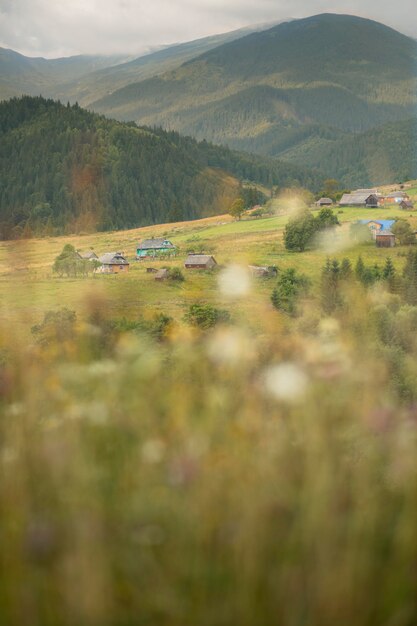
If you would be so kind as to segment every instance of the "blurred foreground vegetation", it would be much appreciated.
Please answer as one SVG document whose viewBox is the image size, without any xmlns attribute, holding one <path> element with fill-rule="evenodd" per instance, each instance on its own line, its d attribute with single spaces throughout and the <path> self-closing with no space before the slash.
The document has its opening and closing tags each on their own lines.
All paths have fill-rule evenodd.
<svg viewBox="0 0 417 626">
<path fill-rule="evenodd" d="M 0 623 L 5 625 L 68 626 L 133 626 L 153 624 L 172 626 L 284 625 L 289 626 L 378 625 L 413 626 L 417 621 L 417 255 L 411 253 L 402 271 L 389 261 L 378 273 L 359 260 L 352 266 L 329 259 L 323 267 L 320 283 L 307 290 L 295 288 L 303 278 L 293 273 L 269 283 L 276 293 L 274 305 L 260 312 L 261 332 L 254 332 L 242 317 L 234 317 L 234 299 L 229 302 L 228 311 L 194 303 L 181 323 L 161 314 L 150 320 L 111 319 L 106 301 L 97 295 L 86 297 L 81 315 L 66 308 L 49 312 L 32 328 L 30 344 L 6 320 L 0 329 Z M 290 312 L 279 305 L 296 297 Z M 231 274 L 228 285 L 238 283 L 242 274 Z M 235 299 L 246 297 L 243 290 L 234 289 Z"/>
</svg>

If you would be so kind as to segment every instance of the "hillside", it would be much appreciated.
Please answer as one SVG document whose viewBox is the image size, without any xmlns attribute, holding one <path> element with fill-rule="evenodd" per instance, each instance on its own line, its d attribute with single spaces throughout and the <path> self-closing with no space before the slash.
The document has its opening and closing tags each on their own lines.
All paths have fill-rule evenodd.
<svg viewBox="0 0 417 626">
<path fill-rule="evenodd" d="M 233 152 L 171 133 L 119 123 L 81 109 L 78 105 L 68 106 L 41 98 L 24 97 L 0 104 L 0 230 L 2 239 L 45 233 L 58 233 L 118 229 L 218 214 L 226 211 L 238 193 L 239 179 L 248 179 L 269 186 L 298 184 L 317 189 L 323 177 L 309 170 L 277 161 Z"/>
<path fill-rule="evenodd" d="M 276 156 L 294 146 L 302 146 L 313 137 L 337 139 L 343 133 L 362 132 L 387 122 L 409 119 L 414 113 L 416 102 L 417 56 L 417 42 L 377 22 L 350 16 L 327 14 L 281 24 L 263 32 L 253 34 L 218 47 L 170 72 L 123 88 L 94 103 L 92 108 L 122 120 L 133 119 L 142 124 L 160 124 L 186 134 L 238 148 Z"/>
<path fill-rule="evenodd" d="M 41 94 L 45 96 L 52 95 L 58 84 L 79 80 L 82 76 L 106 67 L 113 66 L 124 61 L 124 57 L 114 56 L 96 56 L 80 55 L 66 58 L 50 59 L 27 57 L 10 49 L 0 48 L 0 100 L 21 95 L 37 95 Z"/>
<path fill-rule="evenodd" d="M 216 47 L 244 36 L 250 33 L 266 29 L 271 25 L 260 24 L 171 46 L 165 46 L 155 51 L 141 55 L 136 58 L 120 55 L 108 56 L 98 55 L 94 56 L 82 55 L 55 59 L 35 58 L 27 57 L 12 50 L 0 48 L 0 100 L 22 95 L 40 95 L 86 106 L 110 93 L 131 83 L 146 79 L 176 68 L 182 64 Z"/>
<path fill-rule="evenodd" d="M 312 135 L 305 141 L 281 153 L 281 158 L 308 167 L 316 167 L 333 177 L 344 182 L 348 188 L 380 185 L 388 181 L 399 182 L 417 177 L 417 118 L 407 120 L 388 123 L 362 133 L 354 134 L 344 134 L 332 136 L 321 134 L 318 130 L 316 135 Z"/>
<path fill-rule="evenodd" d="M 76 80 L 65 82 L 55 88 L 52 95 L 63 100 L 73 102 L 77 101 L 81 106 L 89 106 L 94 102 L 130 84 L 156 76 L 177 68 L 184 63 L 219 46 L 243 37 L 250 33 L 266 29 L 268 25 L 256 25 L 249 27 L 180 44 L 169 46 L 126 62 L 92 72 Z"/>
</svg>

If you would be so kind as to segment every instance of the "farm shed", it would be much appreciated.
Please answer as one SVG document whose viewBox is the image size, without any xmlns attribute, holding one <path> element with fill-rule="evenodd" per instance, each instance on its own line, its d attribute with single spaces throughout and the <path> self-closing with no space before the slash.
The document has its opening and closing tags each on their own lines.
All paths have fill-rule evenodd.
<svg viewBox="0 0 417 626">
<path fill-rule="evenodd" d="M 185 261 L 184 265 L 186 269 L 204 269 L 206 270 L 214 268 L 217 264 L 217 263 L 214 257 L 210 255 L 196 254 L 189 254 Z"/>
<path fill-rule="evenodd" d="M 395 246 L 395 235 L 390 231 L 384 231 L 377 233 L 375 237 L 376 245 L 377 247 L 382 248 L 390 248 Z"/>
<path fill-rule="evenodd" d="M 378 207 L 379 203 L 379 198 L 377 194 L 371 193 L 370 195 L 368 191 L 362 192 L 362 191 L 343 195 L 339 203 L 340 206 L 346 206 L 365 207 L 374 208 Z"/>
<path fill-rule="evenodd" d="M 169 272 L 168 269 L 160 269 L 155 273 L 154 278 L 155 281 L 162 281 L 166 280 L 169 276 Z"/>
<path fill-rule="evenodd" d="M 323 197 L 324 198 L 321 198 L 314 204 L 319 207 L 328 206 L 332 206 L 333 204 L 333 203 L 332 199 Z"/>
</svg>

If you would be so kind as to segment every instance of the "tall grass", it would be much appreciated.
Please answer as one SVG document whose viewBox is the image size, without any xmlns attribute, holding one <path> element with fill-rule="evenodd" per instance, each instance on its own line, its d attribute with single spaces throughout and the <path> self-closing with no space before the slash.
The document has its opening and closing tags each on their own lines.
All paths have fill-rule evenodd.
<svg viewBox="0 0 417 626">
<path fill-rule="evenodd" d="M 317 299 L 308 300 L 300 317 L 293 320 L 265 308 L 262 334 L 254 336 L 243 322 L 202 332 L 183 324 L 167 325 L 165 337 L 156 340 L 146 331 L 118 333 L 106 318 L 103 303 L 90 298 L 79 318 L 47 324 L 28 347 L 10 325 L 0 329 L 0 623 L 9 626 L 139 626 L 143 625 L 190 626 L 366 626 L 411 626 L 417 623 L 417 415 L 414 392 L 417 379 L 415 331 L 410 315 L 404 322 L 410 341 L 395 339 L 402 326 L 390 318 L 394 335 L 391 344 L 380 332 L 381 310 L 405 314 L 398 296 L 351 287 L 349 306 L 332 319 L 320 316 Z"/>
</svg>

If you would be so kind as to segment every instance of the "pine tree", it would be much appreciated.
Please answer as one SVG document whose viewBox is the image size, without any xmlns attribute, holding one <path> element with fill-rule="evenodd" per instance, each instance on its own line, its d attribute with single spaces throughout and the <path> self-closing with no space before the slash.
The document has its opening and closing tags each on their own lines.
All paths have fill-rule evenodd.
<svg viewBox="0 0 417 626">
<path fill-rule="evenodd" d="M 349 279 L 352 275 L 352 266 L 350 260 L 346 258 L 343 258 L 342 263 L 341 261 L 340 272 L 341 278 L 345 280 Z"/>
<path fill-rule="evenodd" d="M 365 268 L 366 270 L 365 265 L 361 256 L 359 256 L 355 266 L 355 275 L 358 280 L 363 283 L 364 282 Z"/>
<path fill-rule="evenodd" d="M 323 312 L 328 315 L 334 313 L 334 311 L 342 306 L 343 300 L 340 291 L 340 284 L 342 277 L 340 263 L 335 259 L 331 261 L 328 257 L 325 265 L 322 270 L 321 279 L 321 304 Z"/>
</svg>

